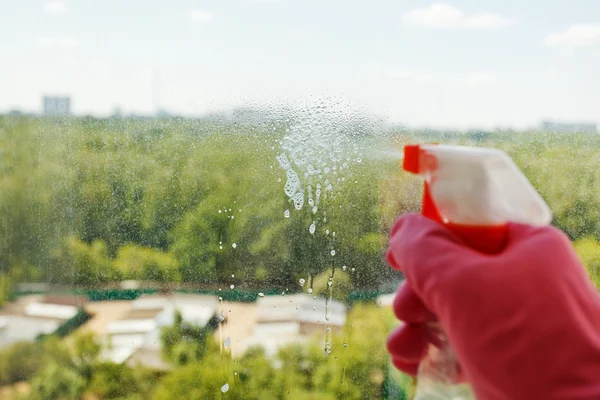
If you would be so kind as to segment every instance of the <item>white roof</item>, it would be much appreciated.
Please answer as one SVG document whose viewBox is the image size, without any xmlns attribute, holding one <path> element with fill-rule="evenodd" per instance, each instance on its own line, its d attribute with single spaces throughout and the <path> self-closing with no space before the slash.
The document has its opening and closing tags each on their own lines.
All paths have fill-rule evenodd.
<svg viewBox="0 0 600 400">
<path fill-rule="evenodd" d="M 335 300 L 326 301 L 325 297 L 319 297 L 315 298 L 306 294 L 297 294 L 288 296 L 271 296 L 260 298 L 257 302 L 257 314 L 259 322 L 280 321 L 296 321 L 312 323 L 326 322 L 329 317 L 329 323 L 333 325 L 344 325 L 346 318 L 346 308 L 344 304 Z"/>
<path fill-rule="evenodd" d="M 261 323 L 254 326 L 253 332 L 252 336 L 261 337 L 267 338 L 277 336 L 281 336 L 298 335 L 300 332 L 300 324 L 297 322 L 274 322 L 272 323 Z"/>
<path fill-rule="evenodd" d="M 108 333 L 112 335 L 116 334 L 131 333 L 146 333 L 158 328 L 158 325 L 154 319 L 132 319 L 130 320 L 119 320 L 113 321 L 108 325 L 107 329 Z"/>
<path fill-rule="evenodd" d="M 24 314 L 28 316 L 52 318 L 67 320 L 73 318 L 77 313 L 79 309 L 75 306 L 54 304 L 48 303 L 41 303 L 35 302 L 25 306 Z"/>
<path fill-rule="evenodd" d="M 137 348 L 133 347 L 119 347 L 107 350 L 104 350 L 103 357 L 112 361 L 115 363 L 122 363 L 126 361 L 133 355 Z"/>
<path fill-rule="evenodd" d="M 39 334 L 51 334 L 60 326 L 61 321 L 55 319 L 51 319 L 11 315 L 6 315 L 1 317 L 2 321 L 0 323 L 4 324 L 4 328 L 0 330 L 0 348 L 11 344 L 15 342 L 24 341 L 34 341 Z"/>
<path fill-rule="evenodd" d="M 378 305 L 385 306 L 392 306 L 395 298 L 396 297 L 396 293 L 390 293 L 388 294 L 383 294 L 379 296 L 378 296 L 376 301 Z"/>
<path fill-rule="evenodd" d="M 146 338 L 146 334 L 116 334 L 111 336 L 110 341 L 111 347 L 115 348 L 124 347 L 138 348 L 144 345 Z"/>
<path fill-rule="evenodd" d="M 170 302 L 168 298 L 160 296 L 143 296 L 133 301 L 132 308 L 138 310 L 149 310 L 160 309 L 164 308 L 167 303 Z"/>
</svg>

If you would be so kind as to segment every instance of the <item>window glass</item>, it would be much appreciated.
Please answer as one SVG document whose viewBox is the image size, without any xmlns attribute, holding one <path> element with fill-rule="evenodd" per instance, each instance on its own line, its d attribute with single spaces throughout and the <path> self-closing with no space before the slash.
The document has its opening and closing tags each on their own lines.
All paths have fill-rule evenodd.
<svg viewBox="0 0 600 400">
<path fill-rule="evenodd" d="M 583 1 L 522 2 L 334 1 L 257 0 L 199 1 L 126 1 L 27 0 L 0 4 L 0 271 L 0 398 L 71 399 L 218 399 L 410 399 L 415 381 L 393 368 L 386 350 L 386 337 L 398 323 L 390 307 L 403 276 L 385 263 L 388 234 L 396 217 L 421 210 L 422 178 L 401 171 L 402 146 L 411 143 L 440 143 L 499 148 L 508 153 L 552 209 L 553 224 L 567 233 L 596 283 L 600 286 L 600 154 L 596 123 L 599 83 L 595 75 L 600 58 L 600 25 L 589 22 L 597 6 Z"/>
</svg>

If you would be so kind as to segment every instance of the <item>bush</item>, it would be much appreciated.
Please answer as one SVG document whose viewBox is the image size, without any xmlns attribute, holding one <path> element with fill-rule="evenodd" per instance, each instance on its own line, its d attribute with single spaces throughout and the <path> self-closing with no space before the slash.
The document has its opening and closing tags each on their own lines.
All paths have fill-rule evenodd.
<svg viewBox="0 0 600 400">
<path fill-rule="evenodd" d="M 132 369 L 125 365 L 106 362 L 95 366 L 92 373 L 92 378 L 88 390 L 92 393 L 103 399 L 112 399 L 124 397 L 139 392 L 138 383 Z"/>
<path fill-rule="evenodd" d="M 587 238 L 581 239 L 574 242 L 574 247 L 576 252 L 585 266 L 592 280 L 598 289 L 600 289 L 600 243 L 594 239 L 589 237 Z"/>
<path fill-rule="evenodd" d="M 346 272 L 338 268 L 335 272 L 332 278 L 331 277 L 331 271 L 327 270 L 316 276 L 313 281 L 313 289 L 314 293 L 320 296 L 328 297 L 331 289 L 331 295 L 333 299 L 343 302 L 347 302 L 352 289 L 352 284 L 350 278 Z M 331 288 L 329 285 L 330 277 L 331 278 Z"/>
<path fill-rule="evenodd" d="M 38 343 L 20 342 L 12 345 L 0 351 L 0 385 L 11 384 L 20 381 L 28 380 L 37 373 L 41 366 L 41 361 L 44 356 L 44 347 Z"/>
<path fill-rule="evenodd" d="M 52 255 L 55 266 L 52 270 L 58 272 L 50 276 L 53 281 L 71 283 L 81 285 L 93 286 L 111 281 L 119 280 L 121 277 L 112 267 L 108 252 L 108 248 L 103 241 L 97 240 L 90 245 L 71 235 L 64 241 L 63 246 L 58 249 L 54 250 Z"/>
<path fill-rule="evenodd" d="M 85 380 L 75 370 L 61 366 L 55 363 L 51 362 L 38 374 L 33 378 L 31 396 L 32 400 L 73 400 L 80 399 L 85 386 Z"/>
<path fill-rule="evenodd" d="M 119 248 L 114 264 L 115 268 L 127 279 L 139 279 L 158 282 L 178 282 L 180 279 L 178 262 L 171 254 L 149 248 L 132 245 L 127 245 Z"/>
</svg>

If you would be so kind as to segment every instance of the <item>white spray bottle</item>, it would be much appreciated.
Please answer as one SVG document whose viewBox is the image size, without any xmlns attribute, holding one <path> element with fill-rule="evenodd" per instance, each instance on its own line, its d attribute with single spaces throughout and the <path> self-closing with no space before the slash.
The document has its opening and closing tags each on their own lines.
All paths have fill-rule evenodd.
<svg viewBox="0 0 600 400">
<path fill-rule="evenodd" d="M 494 254 L 502 251 L 506 242 L 508 221 L 540 226 L 550 224 L 552 217 L 549 207 L 506 153 L 496 149 L 441 145 L 409 145 L 404 148 L 403 170 L 421 175 L 425 180 L 422 214 L 444 225 L 471 247 L 483 253 Z M 416 400 L 454 400 L 475 399 L 468 385 L 460 383 L 458 363 L 443 331 L 440 326 L 431 326 L 431 330 L 436 333 L 442 344 L 438 346 L 431 345 L 426 357 L 421 363 L 417 378 Z"/>
</svg>

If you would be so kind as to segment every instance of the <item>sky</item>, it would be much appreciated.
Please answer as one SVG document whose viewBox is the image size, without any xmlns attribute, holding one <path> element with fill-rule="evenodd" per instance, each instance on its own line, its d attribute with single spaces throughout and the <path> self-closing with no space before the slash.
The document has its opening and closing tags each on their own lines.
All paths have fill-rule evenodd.
<svg viewBox="0 0 600 400">
<path fill-rule="evenodd" d="M 600 123 L 600 2 L 595 0 L 513 0 L 491 1 L 462 0 L 434 1 L 410 0 L 169 0 L 0 0 L 0 112 L 15 110 L 41 112 L 43 95 L 70 95 L 74 114 L 107 116 L 119 109 L 122 113 L 151 114 L 159 108 L 175 114 L 194 116 L 225 109 L 310 99 L 345 99 L 392 122 L 420 128 L 486 129 L 501 127 L 525 128 L 538 125 L 542 119 Z"/>
</svg>

